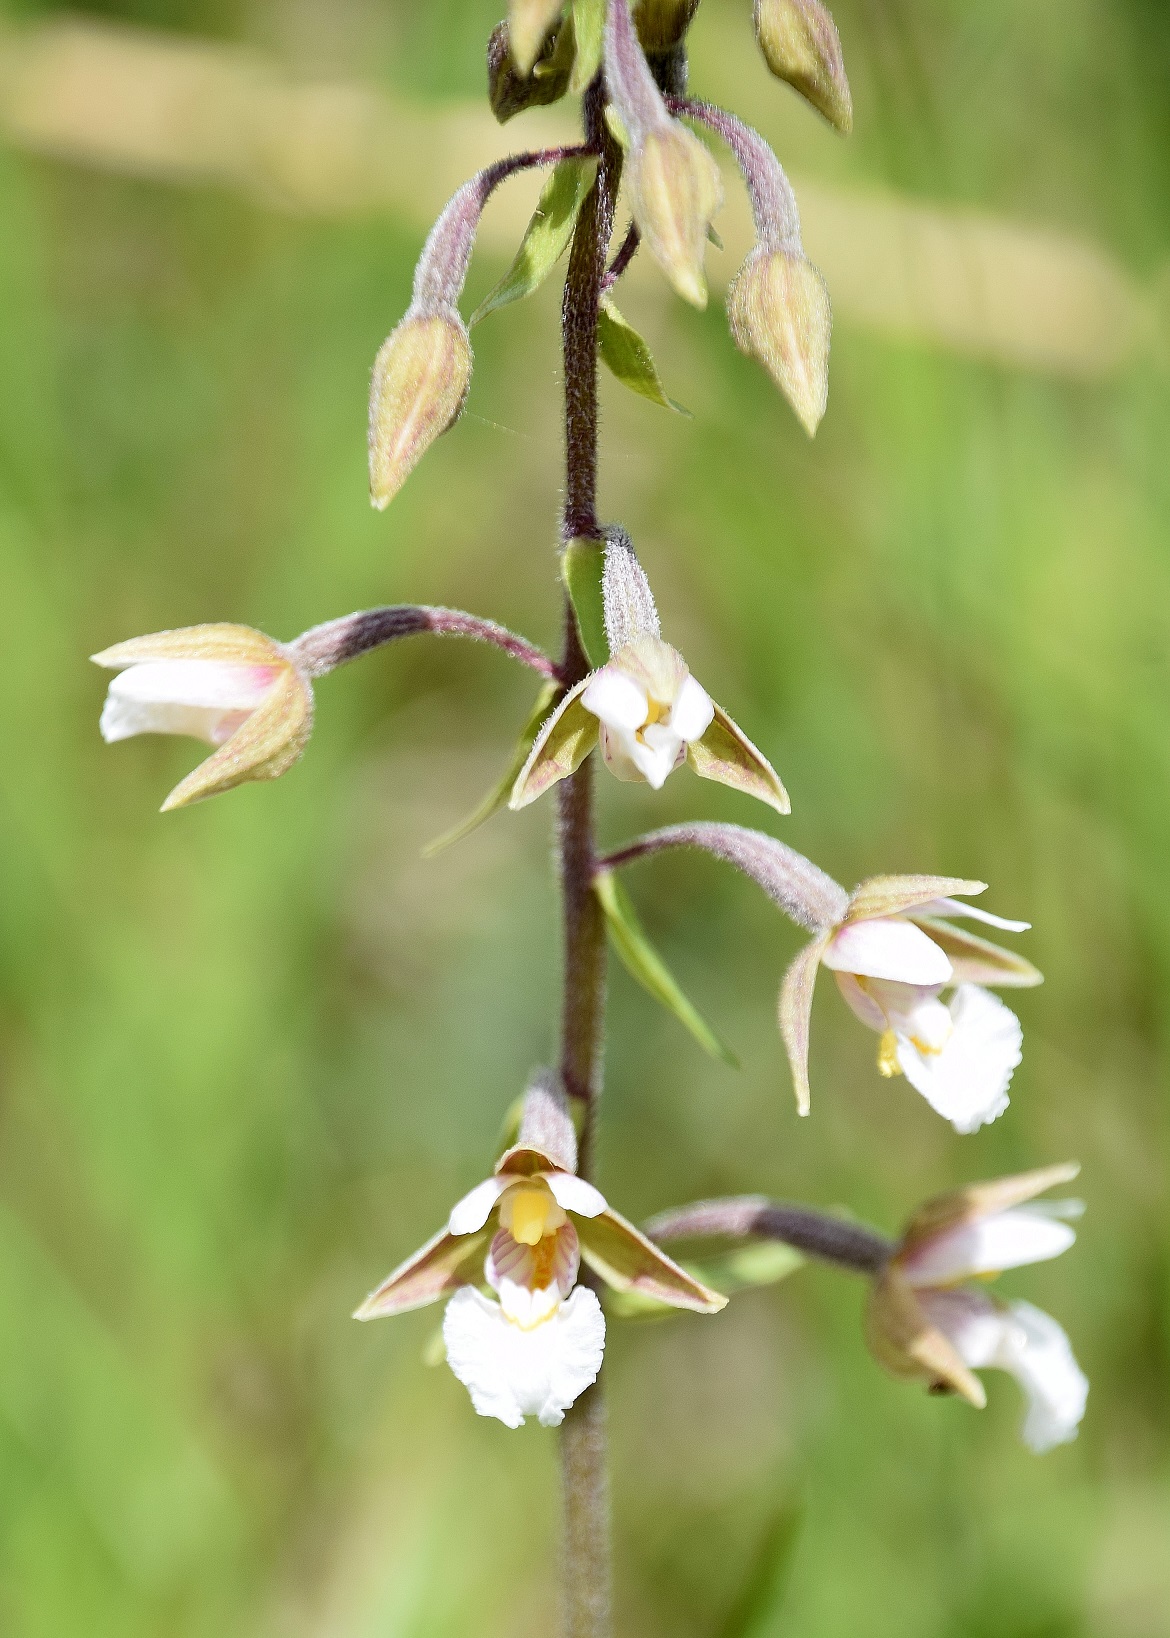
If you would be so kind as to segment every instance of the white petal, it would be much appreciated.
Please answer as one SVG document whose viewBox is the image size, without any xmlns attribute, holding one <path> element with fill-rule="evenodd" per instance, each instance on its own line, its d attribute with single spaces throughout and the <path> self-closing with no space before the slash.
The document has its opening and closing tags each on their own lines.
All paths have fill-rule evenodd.
<svg viewBox="0 0 1170 1638">
<path fill-rule="evenodd" d="M 982 1274 L 996 1272 L 1055 1258 L 1075 1242 L 1075 1233 L 1068 1224 L 1042 1212 L 1024 1206 L 1000 1212 L 936 1235 L 899 1263 L 904 1273 L 913 1285 L 945 1284 Z"/>
<path fill-rule="evenodd" d="M 145 732 L 182 734 L 220 745 L 264 699 L 277 675 L 275 667 L 241 665 L 213 661 L 187 660 L 150 662 L 132 666 L 111 680 L 99 727 L 105 741 L 112 742 Z"/>
<path fill-rule="evenodd" d="M 576 1398 L 595 1380 L 602 1361 L 606 1326 L 598 1299 L 590 1289 L 579 1286 L 551 1317 L 528 1331 L 509 1321 L 499 1306 L 468 1285 L 456 1292 L 447 1307 L 443 1327 L 448 1363 L 469 1391 L 477 1413 L 496 1417 L 512 1428 L 521 1425 L 527 1415 L 535 1415 L 544 1426 L 557 1426 Z"/>
<path fill-rule="evenodd" d="M 714 705 L 710 697 L 694 677 L 688 674 L 681 686 L 670 710 L 670 726 L 684 743 L 700 739 L 713 720 L 715 712 Z"/>
<path fill-rule="evenodd" d="M 590 1183 L 574 1174 L 563 1172 L 541 1173 L 557 1203 L 564 1210 L 586 1218 L 599 1216 L 606 1208 L 607 1202 L 601 1193 Z"/>
<path fill-rule="evenodd" d="M 1066 1332 L 1051 1316 L 1023 1301 L 1013 1302 L 1009 1311 L 1017 1329 L 1006 1338 L 1001 1358 L 996 1362 L 1016 1376 L 1029 1401 L 1022 1429 L 1023 1441 L 1037 1454 L 1075 1438 L 1086 1407 L 1089 1383 L 1074 1356 Z"/>
<path fill-rule="evenodd" d="M 581 703 L 610 728 L 632 732 L 642 727 L 650 713 L 646 692 L 626 674 L 613 665 L 602 668 L 595 674 L 581 695 Z"/>
<path fill-rule="evenodd" d="M 1011 932 L 1023 932 L 1031 929 L 1031 923 L 1001 917 L 968 903 L 954 899 L 942 898 L 923 905 L 914 907 L 910 914 L 943 917 L 950 919 L 964 918 L 973 919 L 1001 930 Z"/>
<path fill-rule="evenodd" d="M 977 986 L 962 985 L 949 1003 L 954 1029 L 940 1052 L 922 1054 L 909 1039 L 898 1035 L 897 1062 L 910 1083 L 961 1133 L 969 1133 L 997 1118 L 1008 1106 L 1007 1090 L 1013 1071 L 1021 1060 L 1022 1030 L 1014 1014 L 996 997 Z"/>
<path fill-rule="evenodd" d="M 919 928 L 907 921 L 889 918 L 877 918 L 848 924 L 838 929 L 821 960 L 831 969 L 918 986 L 945 985 L 952 975 L 951 963 L 942 949 Z"/>
<path fill-rule="evenodd" d="M 516 1180 L 509 1177 L 493 1176 L 479 1184 L 460 1200 L 451 1211 L 448 1223 L 448 1231 L 454 1235 L 464 1235 L 474 1233 L 484 1227 L 500 1195 Z"/>
<path fill-rule="evenodd" d="M 638 761 L 643 749 L 632 732 L 610 728 L 603 723 L 600 727 L 599 737 L 603 758 L 610 771 L 623 782 L 644 783 L 646 778 Z"/>
<path fill-rule="evenodd" d="M 655 723 L 643 730 L 640 739 L 634 743 L 633 754 L 636 764 L 647 782 L 655 789 L 660 789 L 669 775 L 684 760 L 685 752 L 683 741 L 671 726 L 663 723 Z"/>
<path fill-rule="evenodd" d="M 834 973 L 834 978 L 845 1001 L 856 1016 L 868 1027 L 881 1034 L 888 1026 L 888 1021 L 881 1007 L 871 994 L 852 974 L 838 971 Z"/>
<path fill-rule="evenodd" d="M 920 1301 L 930 1320 L 947 1334 L 970 1368 L 1000 1368 L 1015 1376 L 1026 1396 L 1027 1408 L 1022 1430 L 1023 1441 L 1037 1453 L 1074 1438 L 1084 1413 L 1089 1385 L 1072 1352 L 1067 1336 L 1056 1320 L 1030 1304 L 1019 1300 L 1002 1309 L 982 1294 L 964 1291 L 942 1292 L 920 1292 Z"/>
<path fill-rule="evenodd" d="M 556 1285 L 534 1288 L 507 1278 L 491 1282 L 497 1293 L 501 1309 L 509 1320 L 524 1330 L 529 1330 L 542 1323 L 559 1307 L 562 1301 L 562 1293 Z"/>
</svg>

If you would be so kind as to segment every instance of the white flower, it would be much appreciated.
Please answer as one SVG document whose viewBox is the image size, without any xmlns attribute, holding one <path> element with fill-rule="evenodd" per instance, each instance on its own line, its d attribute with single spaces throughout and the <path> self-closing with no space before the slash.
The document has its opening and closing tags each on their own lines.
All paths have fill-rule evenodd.
<svg viewBox="0 0 1170 1638">
<path fill-rule="evenodd" d="M 714 1313 L 726 1300 L 694 1279 L 610 1208 L 598 1190 L 530 1145 L 520 1145 L 504 1154 L 495 1173 L 457 1203 L 444 1230 L 390 1276 L 356 1312 L 360 1320 L 398 1313 L 451 1295 L 442 1327 L 449 1365 L 469 1391 L 476 1412 L 517 1428 L 531 1414 L 547 1427 L 560 1424 L 567 1409 L 595 1379 L 602 1363 L 606 1324 L 595 1292 L 576 1283 L 582 1258 L 614 1289 L 639 1291 L 677 1307 Z"/>
<path fill-rule="evenodd" d="M 636 652 L 633 645 L 592 675 L 581 696 L 581 704 L 600 720 L 599 738 L 604 762 L 618 778 L 628 782 L 643 781 L 660 790 L 669 774 L 685 760 L 688 744 L 701 739 L 715 716 L 715 705 L 673 649 L 660 642 L 650 651 L 651 639 L 642 639 Z"/>
<path fill-rule="evenodd" d="M 966 1291 L 931 1291 L 920 1293 L 920 1303 L 929 1320 L 951 1341 L 966 1366 L 973 1368 L 998 1368 L 1015 1376 L 1027 1401 L 1021 1436 L 1025 1444 L 1038 1454 L 1075 1438 L 1085 1411 L 1089 1384 L 1074 1356 L 1066 1332 L 1053 1318 L 1027 1302 L 1016 1300 L 1003 1308 L 981 1293 Z"/>
<path fill-rule="evenodd" d="M 1008 1107 L 1008 1086 L 1021 1057 L 1022 1031 L 1016 1016 L 983 986 L 1025 987 L 1041 982 L 1041 975 L 1027 961 L 952 924 L 948 917 L 968 916 L 1016 932 L 1027 927 L 959 903 L 951 894 L 982 892 L 984 884 L 947 878 L 875 878 L 854 890 L 845 919 L 817 936 L 793 962 L 781 991 L 780 1020 L 803 1113 L 808 1109 L 808 1027 L 816 970 L 822 965 L 832 970 L 842 995 L 856 1016 L 879 1035 L 878 1068 L 885 1077 L 902 1075 L 960 1132 L 971 1132 L 998 1117 Z"/>
<path fill-rule="evenodd" d="M 571 776 L 599 742 L 604 761 L 616 777 L 660 789 L 672 771 L 686 761 L 699 777 L 714 780 L 756 797 L 786 815 L 791 807 L 782 783 L 767 759 L 691 674 L 683 656 L 662 638 L 659 619 L 648 581 L 623 530 L 607 530 L 601 586 L 607 660 L 568 691 L 542 725 L 511 790 L 510 805 L 514 810 L 528 805 L 558 781 Z M 595 563 L 602 553 L 598 544 L 580 541 L 568 549 Z"/>
<path fill-rule="evenodd" d="M 198 738 L 218 748 L 168 796 L 164 811 L 219 793 L 245 781 L 275 778 L 300 757 L 312 728 L 312 687 L 286 647 L 252 628 L 229 625 L 206 625 L 136 638 L 93 656 L 96 663 L 119 671 L 110 683 L 99 726 L 106 742 L 116 742 L 143 733 L 165 733 Z"/>
<path fill-rule="evenodd" d="M 962 1283 L 1056 1257 L 1073 1245 L 1076 1235 L 1066 1219 L 1079 1214 L 1079 1201 L 1030 1204 L 1036 1194 L 1075 1175 L 1076 1166 L 1059 1166 L 968 1187 L 928 1202 L 910 1222 L 894 1255 L 874 1285 L 869 1311 L 869 1337 L 878 1357 L 898 1375 L 920 1376 L 983 1407 L 986 1395 L 973 1370 L 995 1367 L 1014 1375 L 1028 1401 L 1022 1433 L 1025 1444 L 1039 1452 L 1074 1438 L 1085 1410 L 1089 1383 L 1075 1360 L 1066 1334 L 1054 1319 L 1024 1301 L 1003 1303 Z"/>
</svg>

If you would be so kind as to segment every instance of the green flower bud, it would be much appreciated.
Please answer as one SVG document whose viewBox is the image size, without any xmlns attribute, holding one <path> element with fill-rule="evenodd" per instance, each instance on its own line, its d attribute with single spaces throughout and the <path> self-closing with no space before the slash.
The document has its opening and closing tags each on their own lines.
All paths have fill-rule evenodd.
<svg viewBox="0 0 1170 1638">
<path fill-rule="evenodd" d="M 698 8 L 699 0 L 638 0 L 633 16 L 640 44 L 647 53 L 659 53 L 668 51 L 682 42 Z"/>
<path fill-rule="evenodd" d="M 487 53 L 488 93 L 492 112 L 501 124 L 530 107 L 546 106 L 559 100 L 569 88 L 573 64 L 570 31 L 562 28 L 545 40 L 532 72 L 526 76 L 519 74 L 513 60 L 507 22 L 500 22 L 489 37 Z"/>
<path fill-rule="evenodd" d="M 563 11 L 563 0 L 510 0 L 508 24 L 512 58 L 520 75 L 527 77 L 531 74 L 548 36 Z"/>
<path fill-rule="evenodd" d="M 817 269 L 798 253 L 758 246 L 748 257 L 728 292 L 727 307 L 732 334 L 740 350 L 763 365 L 790 403 L 809 436 L 814 435 L 827 407 L 831 312 L 828 292 Z"/>
<path fill-rule="evenodd" d="M 632 212 L 648 248 L 664 270 L 678 293 L 698 308 L 706 307 L 707 291 L 703 262 L 710 223 L 723 201 L 722 179 L 712 154 L 698 138 L 674 121 L 649 130 L 629 155 L 627 185 Z"/>
<path fill-rule="evenodd" d="M 757 38 L 771 72 L 794 87 L 843 134 L 851 132 L 853 121 L 852 100 L 844 66 L 839 36 L 833 18 L 819 0 L 755 0 L 754 17 Z"/>
<path fill-rule="evenodd" d="M 408 314 L 381 347 L 374 364 L 369 411 L 369 458 L 371 503 L 381 510 L 390 502 L 431 443 L 459 417 L 469 388 L 473 357 L 467 332 L 457 312 L 451 309 L 428 314 Z"/>
</svg>

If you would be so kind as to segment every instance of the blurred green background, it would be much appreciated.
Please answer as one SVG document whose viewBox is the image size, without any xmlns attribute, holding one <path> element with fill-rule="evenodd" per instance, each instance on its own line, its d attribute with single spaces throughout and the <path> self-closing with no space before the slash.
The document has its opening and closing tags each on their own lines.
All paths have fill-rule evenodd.
<svg viewBox="0 0 1170 1638">
<path fill-rule="evenodd" d="M 7 659 L 0 718 L 0 1632 L 18 1638 L 247 1634 L 263 1638 L 486 1638 L 554 1629 L 555 1435 L 477 1420 L 453 1376 L 422 1364 L 435 1313 L 357 1328 L 349 1311 L 486 1170 L 503 1112 L 555 1039 L 557 941 L 546 806 L 494 822 L 432 864 L 418 855 L 496 777 L 533 689 L 496 654 L 457 644 L 402 643 L 323 683 L 309 755 L 289 777 L 162 819 L 157 804 L 199 755 L 191 742 L 144 740 L 104 749 L 96 732 L 104 681 L 85 655 L 131 634 L 210 619 L 241 620 L 283 637 L 357 606 L 412 600 L 461 605 L 556 641 L 557 293 L 551 288 L 481 327 L 470 410 L 381 516 L 365 500 L 365 393 L 371 358 L 406 306 L 419 226 L 370 211 L 328 221 L 269 212 L 225 190 L 140 180 L 0 151 L 0 617 Z M 890 1231 L 923 1196 L 966 1180 L 1076 1155 L 1089 1211 L 1073 1254 L 1003 1282 L 1061 1318 L 1094 1385 L 1079 1442 L 1038 1460 L 1019 1445 L 1016 1386 L 995 1376 L 985 1414 L 888 1380 L 864 1352 L 861 1283 L 817 1269 L 735 1301 L 720 1319 L 612 1327 L 608 1352 L 621 1632 L 655 1638 L 1155 1638 L 1170 1633 L 1170 1247 L 1166 1211 L 1166 1029 L 1170 1011 L 1170 397 L 1154 347 L 1108 378 L 1080 382 L 959 358 L 838 324 L 829 416 L 812 446 L 760 372 L 733 350 L 722 311 L 630 296 L 689 422 L 605 386 L 602 509 L 632 530 L 675 642 L 784 774 L 795 812 L 775 830 L 847 883 L 881 870 L 935 870 L 987 878 L 989 908 L 1036 922 L 1021 944 L 1049 982 L 1017 997 L 1026 1043 L 1009 1113 L 975 1137 L 957 1138 L 905 1084 L 876 1077 L 873 1044 L 824 983 L 814 1011 L 813 1118 L 798 1121 L 774 1023 L 775 987 L 799 937 L 744 880 L 699 857 L 663 858 L 627 878 L 638 907 L 685 986 L 742 1055 L 740 1074 L 711 1061 L 617 969 L 612 988 L 600 1181 L 633 1218 L 705 1193 L 760 1191 L 848 1209 Z M 843 0 L 837 10 L 857 105 L 856 137 L 842 144 L 756 60 L 747 0 L 705 0 L 692 34 L 694 87 L 735 103 L 803 174 L 1090 234 L 1154 288 L 1170 241 L 1170 15 L 1157 0 Z M 497 0 L 143 0 L 91 13 L 260 49 L 297 70 L 346 74 L 437 105 L 476 97 Z M 681 774 L 659 796 L 602 780 L 604 838 L 697 813 L 768 826 L 767 812 Z M 472 268 L 471 302 L 503 271 L 490 254 Z"/>
</svg>

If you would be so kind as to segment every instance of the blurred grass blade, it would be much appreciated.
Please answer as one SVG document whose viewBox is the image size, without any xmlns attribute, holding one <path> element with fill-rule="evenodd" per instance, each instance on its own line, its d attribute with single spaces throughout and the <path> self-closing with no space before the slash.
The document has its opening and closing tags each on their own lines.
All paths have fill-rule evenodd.
<svg viewBox="0 0 1170 1638">
<path fill-rule="evenodd" d="M 585 91 L 599 70 L 602 61 L 606 15 L 606 0 L 573 0 L 572 12 L 576 49 L 576 54 L 570 82 L 570 92 L 578 96 Z"/>
<path fill-rule="evenodd" d="M 654 403 L 689 417 L 691 412 L 667 395 L 648 345 L 643 338 L 624 318 L 612 302 L 603 300 L 600 312 L 598 337 L 600 357 L 610 371 L 631 390 Z"/>
<path fill-rule="evenodd" d="M 557 164 L 543 191 L 511 267 L 471 316 L 469 327 L 473 326 L 491 313 L 534 292 L 549 274 L 569 242 L 578 213 L 596 174 L 597 158 L 589 156 L 563 160 Z"/>
<path fill-rule="evenodd" d="M 609 933 L 615 949 L 629 973 L 676 1017 L 710 1055 L 734 1067 L 739 1068 L 739 1062 L 685 995 L 649 940 L 623 887 L 613 870 L 600 870 L 594 880 L 594 889 L 605 914 Z"/>
<path fill-rule="evenodd" d="M 425 846 L 421 856 L 430 859 L 454 843 L 463 839 L 507 805 L 513 785 L 529 754 L 541 726 L 550 714 L 561 691 L 560 685 L 550 680 L 541 690 L 530 716 L 520 734 L 512 756 L 499 781 L 487 794 L 476 809 L 451 829 Z"/>
<path fill-rule="evenodd" d="M 739 1593 L 718 1630 L 717 1638 L 755 1638 L 767 1631 L 775 1631 L 774 1619 L 781 1607 L 786 1593 L 802 1522 L 802 1510 L 790 1502 L 782 1502 L 767 1523 Z"/>
<path fill-rule="evenodd" d="M 581 641 L 591 668 L 596 669 L 608 662 L 610 655 L 605 629 L 602 578 L 604 567 L 604 549 L 601 543 L 588 540 L 573 540 L 564 550 L 561 561 L 561 576 L 574 610 Z"/>
</svg>

